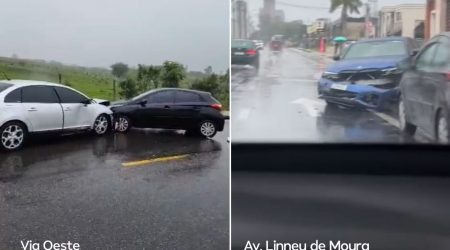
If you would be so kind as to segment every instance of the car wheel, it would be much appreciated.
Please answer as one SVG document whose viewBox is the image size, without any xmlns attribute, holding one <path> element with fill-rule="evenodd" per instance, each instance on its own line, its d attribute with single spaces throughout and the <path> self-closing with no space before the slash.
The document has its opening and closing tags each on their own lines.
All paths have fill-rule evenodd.
<svg viewBox="0 0 450 250">
<path fill-rule="evenodd" d="M 27 130 L 24 124 L 20 122 L 8 122 L 0 128 L 1 142 L 2 149 L 9 151 L 17 150 L 23 146 L 27 136 Z"/>
<path fill-rule="evenodd" d="M 131 126 L 131 124 L 130 120 L 127 116 L 121 115 L 119 116 L 118 117 L 116 123 L 116 130 L 121 133 L 125 133 L 128 132 Z"/>
<path fill-rule="evenodd" d="M 215 123 L 211 121 L 207 120 L 203 121 L 202 121 L 199 126 L 199 132 L 202 136 L 207 138 L 211 138 L 217 133 L 217 129 Z"/>
<path fill-rule="evenodd" d="M 107 115 L 103 114 L 97 117 L 94 123 L 93 130 L 96 135 L 103 135 L 107 133 L 109 129 L 109 125 L 110 125 Z"/>
<path fill-rule="evenodd" d="M 449 131 L 449 126 L 447 116 L 445 112 L 441 110 L 441 111 L 438 112 L 436 122 L 436 140 L 438 143 L 447 144 L 448 144 L 450 140 L 449 139 L 450 134 Z"/>
<path fill-rule="evenodd" d="M 399 101 L 398 111 L 399 123 L 401 132 L 408 135 L 414 135 L 415 131 L 416 131 L 416 126 L 408 122 L 406 116 L 406 112 L 403 100 L 401 98 Z"/>
</svg>

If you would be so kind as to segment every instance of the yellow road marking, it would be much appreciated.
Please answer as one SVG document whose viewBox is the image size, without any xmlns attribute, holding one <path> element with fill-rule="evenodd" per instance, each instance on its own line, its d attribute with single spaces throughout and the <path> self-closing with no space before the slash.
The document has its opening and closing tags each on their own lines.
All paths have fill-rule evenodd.
<svg viewBox="0 0 450 250">
<path fill-rule="evenodd" d="M 150 159 L 138 161 L 125 162 L 121 164 L 123 165 L 121 166 L 129 168 L 130 167 L 134 167 L 151 164 L 154 163 L 165 162 L 174 160 L 178 160 L 183 159 L 189 156 L 188 154 L 183 154 L 185 155 L 177 155 L 171 156 L 161 157 Z"/>
</svg>

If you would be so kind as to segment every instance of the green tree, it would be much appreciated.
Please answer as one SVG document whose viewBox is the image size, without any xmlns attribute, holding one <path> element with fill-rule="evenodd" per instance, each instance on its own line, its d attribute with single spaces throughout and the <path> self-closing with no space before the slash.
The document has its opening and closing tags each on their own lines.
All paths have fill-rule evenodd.
<svg viewBox="0 0 450 250">
<path fill-rule="evenodd" d="M 138 67 L 137 79 L 138 83 L 138 87 L 141 92 L 146 91 L 152 88 L 158 88 L 160 84 L 161 79 L 161 70 L 162 72 L 161 66 L 152 66 L 154 65 L 147 66 L 139 64 Z"/>
<path fill-rule="evenodd" d="M 212 66 L 207 66 L 209 67 L 205 68 L 204 72 L 206 73 L 204 74 L 211 75 L 213 72 Z"/>
<path fill-rule="evenodd" d="M 180 64 L 176 62 L 166 61 L 165 61 L 162 67 L 161 80 L 162 78 L 162 86 L 165 87 L 170 87 L 175 88 L 179 87 L 180 83 L 186 76 L 186 69 Z"/>
<path fill-rule="evenodd" d="M 125 80 L 120 82 L 120 89 L 121 89 L 119 93 L 121 97 L 124 97 L 125 99 L 129 99 L 135 96 L 139 93 L 136 83 L 133 79 L 129 78 Z"/>
<path fill-rule="evenodd" d="M 344 29 L 347 18 L 347 15 L 350 14 L 354 13 L 359 14 L 359 9 L 363 4 L 361 0 L 331 0 L 330 13 L 334 12 L 340 7 L 342 7 L 341 11 L 341 15 L 340 34 L 344 36 Z"/>
<path fill-rule="evenodd" d="M 219 79 L 217 75 L 216 74 L 212 74 L 204 78 L 196 80 L 192 85 L 191 88 L 194 89 L 209 92 L 215 95 L 219 92 Z"/>
<path fill-rule="evenodd" d="M 124 79 L 127 74 L 129 70 L 129 69 L 128 65 L 120 62 L 118 63 L 114 63 L 116 64 L 111 65 L 111 73 L 116 77 L 119 79 Z"/>
</svg>

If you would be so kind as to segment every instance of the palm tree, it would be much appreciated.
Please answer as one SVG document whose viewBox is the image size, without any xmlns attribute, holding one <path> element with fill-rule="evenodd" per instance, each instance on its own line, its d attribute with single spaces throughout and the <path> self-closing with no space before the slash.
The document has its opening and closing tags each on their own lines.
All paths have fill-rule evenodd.
<svg viewBox="0 0 450 250">
<path fill-rule="evenodd" d="M 343 35 L 344 31 L 345 24 L 347 17 L 347 13 L 351 14 L 353 13 L 360 14 L 359 9 L 363 4 L 361 0 L 331 0 L 331 4 L 330 11 L 331 13 L 335 11 L 340 7 L 342 7 L 341 14 L 340 34 Z"/>
</svg>

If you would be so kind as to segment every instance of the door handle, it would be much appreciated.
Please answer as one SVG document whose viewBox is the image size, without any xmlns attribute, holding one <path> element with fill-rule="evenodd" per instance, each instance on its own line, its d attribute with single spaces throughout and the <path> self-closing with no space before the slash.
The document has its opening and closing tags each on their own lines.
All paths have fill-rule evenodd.
<svg viewBox="0 0 450 250">
<path fill-rule="evenodd" d="M 28 109 L 28 111 L 33 112 L 38 110 L 34 107 L 32 107 Z"/>
<path fill-rule="evenodd" d="M 71 109 L 67 107 L 63 110 L 66 111 L 70 111 Z"/>
</svg>

